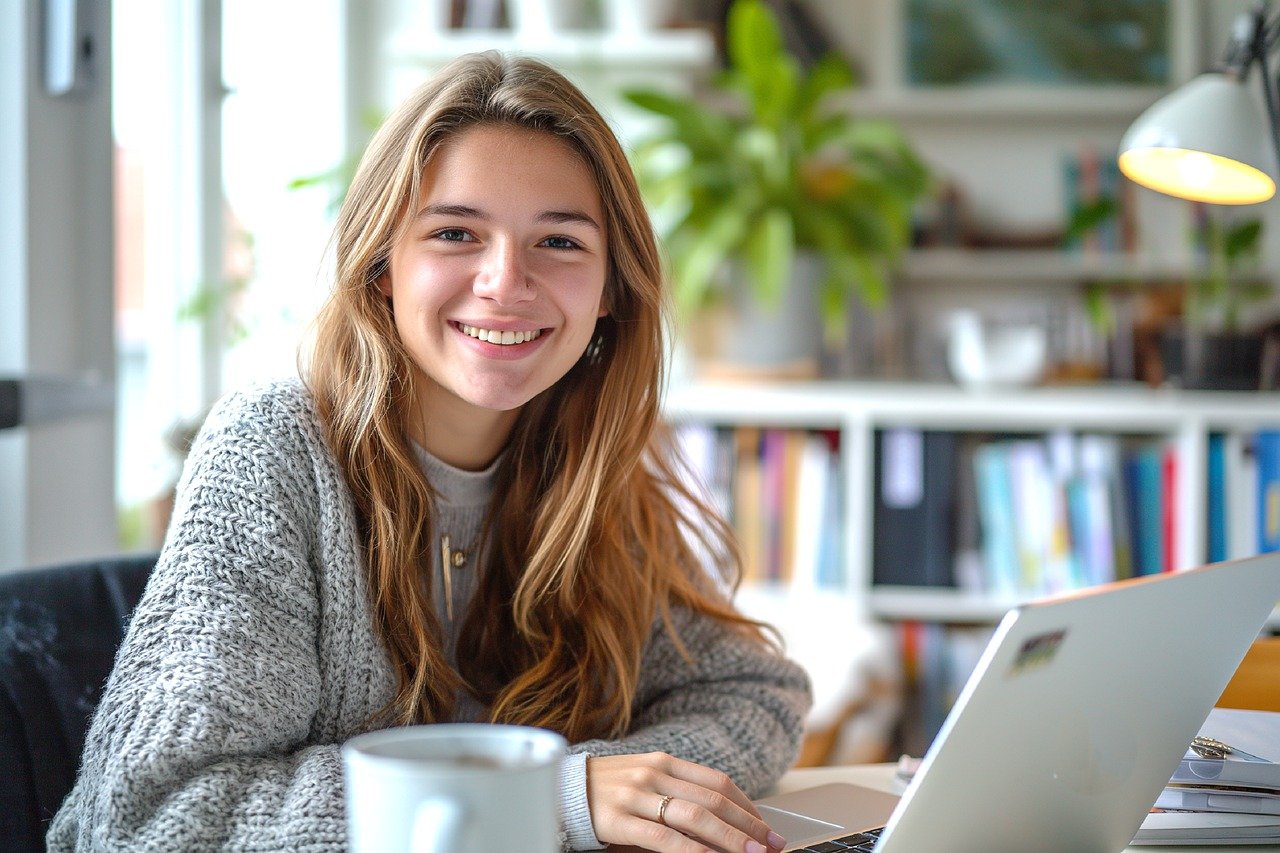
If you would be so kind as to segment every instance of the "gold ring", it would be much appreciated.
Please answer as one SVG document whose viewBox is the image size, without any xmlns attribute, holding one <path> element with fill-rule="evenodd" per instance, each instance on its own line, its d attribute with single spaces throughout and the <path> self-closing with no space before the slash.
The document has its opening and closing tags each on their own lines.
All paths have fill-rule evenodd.
<svg viewBox="0 0 1280 853">
<path fill-rule="evenodd" d="M 659 824 L 666 825 L 665 818 L 665 812 L 669 804 L 673 800 L 673 795 L 666 795 L 663 798 L 659 806 L 657 814 L 657 821 Z"/>
</svg>

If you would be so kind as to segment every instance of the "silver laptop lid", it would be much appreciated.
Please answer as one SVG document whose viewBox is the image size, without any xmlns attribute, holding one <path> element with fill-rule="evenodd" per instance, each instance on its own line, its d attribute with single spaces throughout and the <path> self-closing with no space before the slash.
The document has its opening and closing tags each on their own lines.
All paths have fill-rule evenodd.
<svg viewBox="0 0 1280 853">
<path fill-rule="evenodd" d="M 1129 842 L 1280 596 L 1280 552 L 1253 558 L 1098 587 L 1016 608 L 1003 619 L 889 822 L 877 853 L 918 853 L 925 850 L 970 851 L 1043 851 L 1120 850 Z"/>
</svg>

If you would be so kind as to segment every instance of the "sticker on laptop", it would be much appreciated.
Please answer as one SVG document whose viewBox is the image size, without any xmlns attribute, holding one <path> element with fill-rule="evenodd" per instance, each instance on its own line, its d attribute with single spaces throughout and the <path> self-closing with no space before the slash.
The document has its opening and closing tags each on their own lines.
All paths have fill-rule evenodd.
<svg viewBox="0 0 1280 853">
<path fill-rule="evenodd" d="M 1062 629 L 1028 638 L 1021 646 L 1010 670 L 1009 675 L 1019 675 L 1047 664 L 1053 659 L 1067 632 Z"/>
</svg>

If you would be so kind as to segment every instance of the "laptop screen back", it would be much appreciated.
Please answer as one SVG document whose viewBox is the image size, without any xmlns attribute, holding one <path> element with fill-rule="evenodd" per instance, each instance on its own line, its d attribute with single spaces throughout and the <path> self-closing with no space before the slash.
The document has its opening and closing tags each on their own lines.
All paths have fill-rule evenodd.
<svg viewBox="0 0 1280 853">
<path fill-rule="evenodd" d="M 1280 553 L 1096 588 L 1016 608 L 1004 618 L 890 820 L 878 851 L 897 853 L 926 850 L 972 851 L 1021 850 L 1120 850 L 1129 842 L 1280 596 Z"/>
</svg>

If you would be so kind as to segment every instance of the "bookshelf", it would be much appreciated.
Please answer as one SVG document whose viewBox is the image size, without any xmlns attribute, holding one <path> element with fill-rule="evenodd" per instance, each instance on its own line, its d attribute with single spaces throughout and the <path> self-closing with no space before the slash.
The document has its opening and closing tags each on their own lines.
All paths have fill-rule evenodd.
<svg viewBox="0 0 1280 853">
<path fill-rule="evenodd" d="M 692 383 L 672 387 L 665 402 L 666 417 L 675 424 L 837 431 L 839 438 L 842 537 L 843 587 L 860 615 L 877 620 L 993 624 L 1011 606 L 1033 594 L 981 592 L 950 588 L 879 585 L 873 582 L 873 520 L 875 516 L 875 432 L 900 427 L 961 433 L 1035 436 L 1061 432 L 1143 437 L 1163 441 L 1178 466 L 1172 492 L 1178 523 L 1172 532 L 1170 560 L 1179 569 L 1205 562 L 1208 551 L 1208 460 L 1210 437 L 1216 434 L 1239 446 L 1257 431 L 1280 428 L 1280 394 L 1153 389 L 1139 384 L 1020 389 L 977 392 L 945 384 L 823 381 L 788 383 Z"/>
<path fill-rule="evenodd" d="M 1188 250 L 1180 254 L 1170 253 L 1101 252 L 1045 249 L 978 250 L 958 248 L 913 249 L 907 253 L 899 273 L 906 280 L 931 284 L 975 283 L 998 290 L 1004 287 L 1024 287 L 1030 282 L 1055 282 L 1074 287 L 1086 281 L 1128 281 L 1139 283 L 1179 282 L 1207 273 L 1207 262 Z M 1271 280 L 1276 277 L 1270 270 L 1259 273 Z"/>
<path fill-rule="evenodd" d="M 696 424 L 726 433 L 781 431 L 834 436 L 839 534 L 834 537 L 842 562 L 835 591 L 823 586 L 832 575 L 820 562 L 813 576 L 805 576 L 798 564 L 788 578 L 748 576 L 744 604 L 751 613 L 790 628 L 789 646 L 809 671 L 840 683 L 841 665 L 861 674 L 866 662 L 848 662 L 850 626 L 870 627 L 893 647 L 890 681 L 901 686 L 901 712 L 886 743 L 887 753 L 924 754 L 997 623 L 1009 608 L 1045 592 L 1040 590 L 882 584 L 876 582 L 876 519 L 878 495 L 877 437 L 897 429 L 984 437 L 994 442 L 1067 434 L 1106 437 L 1158 444 L 1177 466 L 1171 493 L 1177 524 L 1161 535 L 1161 560 L 1183 569 L 1205 562 L 1209 553 L 1211 445 L 1228 447 L 1227 458 L 1242 458 L 1257 444 L 1255 480 L 1234 485 L 1235 512 L 1215 510 L 1232 521 L 1230 557 L 1257 552 L 1256 483 L 1265 476 L 1259 431 L 1280 430 L 1280 393 L 1219 392 L 1154 389 L 1139 383 L 1035 388 L 978 392 L 946 384 L 827 380 L 789 383 L 689 382 L 672 386 L 665 401 L 666 418 L 678 429 Z M 817 593 L 828 606 L 834 596 L 848 617 L 844 620 L 805 621 L 794 612 Z M 1280 467 L 1280 432 L 1274 432 L 1275 460 Z M 1280 630 L 1280 609 L 1275 610 L 1268 627 Z M 958 467 L 973 462 L 956 456 Z M 1242 476 L 1243 464 L 1229 476 Z M 753 549 L 744 547 L 749 563 Z"/>
</svg>

